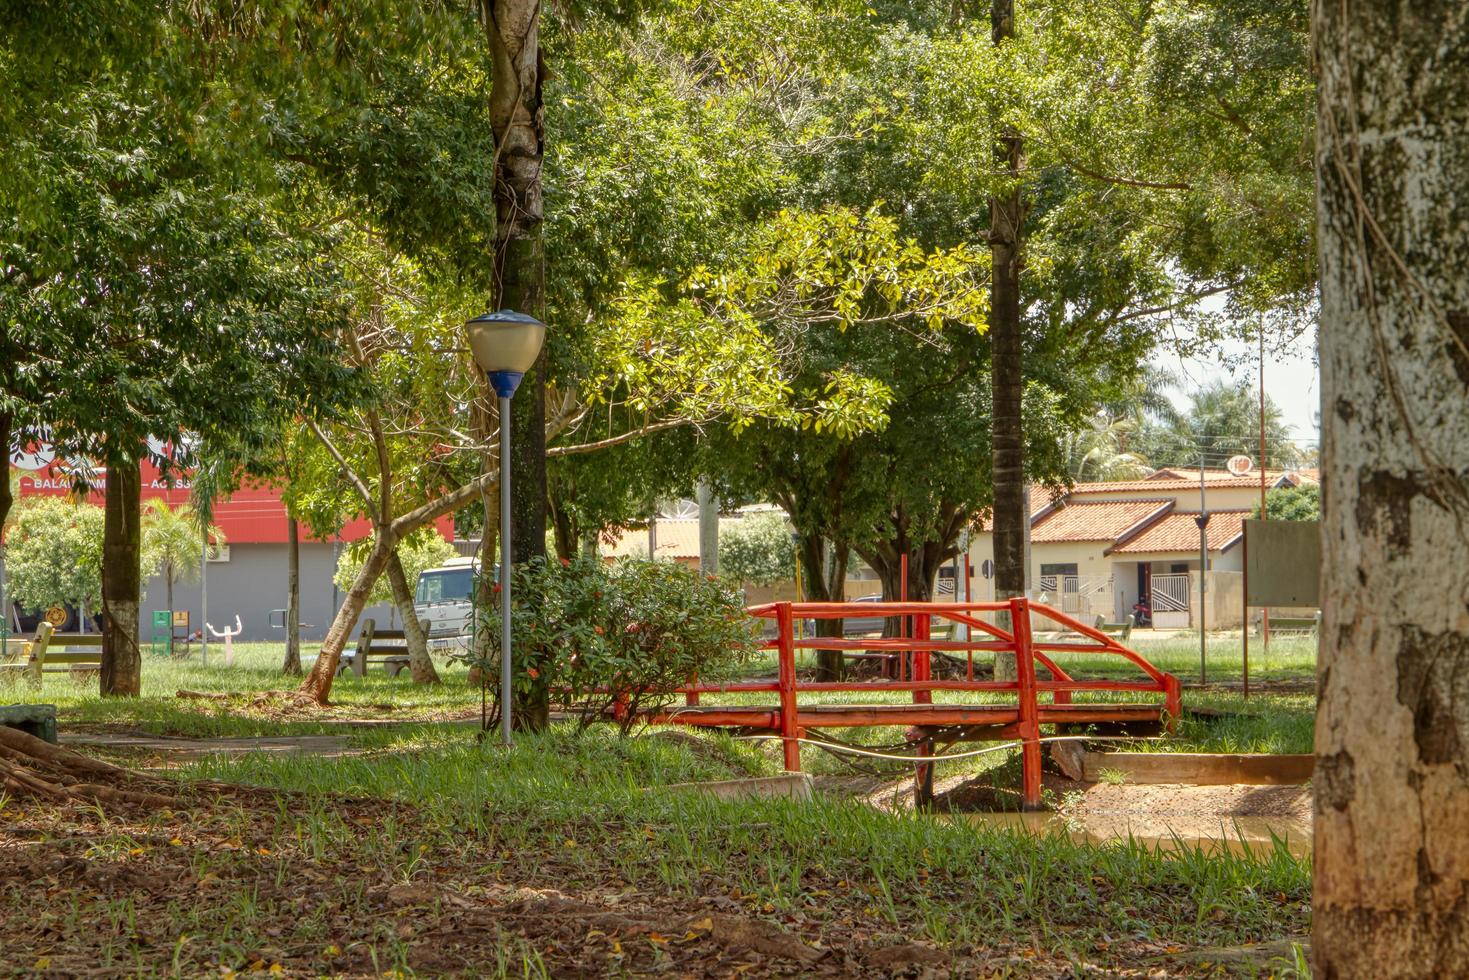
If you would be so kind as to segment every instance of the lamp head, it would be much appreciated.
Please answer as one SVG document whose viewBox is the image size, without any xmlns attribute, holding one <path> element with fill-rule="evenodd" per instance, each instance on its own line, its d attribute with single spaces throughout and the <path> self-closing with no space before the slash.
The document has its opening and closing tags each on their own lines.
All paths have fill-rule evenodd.
<svg viewBox="0 0 1469 980">
<path fill-rule="evenodd" d="M 512 396 L 523 374 L 534 365 L 543 344 L 546 325 L 534 317 L 508 309 L 503 309 L 495 312 L 483 314 L 466 322 L 466 330 L 471 350 L 478 367 L 489 375 L 497 393 L 502 397 Z"/>
</svg>

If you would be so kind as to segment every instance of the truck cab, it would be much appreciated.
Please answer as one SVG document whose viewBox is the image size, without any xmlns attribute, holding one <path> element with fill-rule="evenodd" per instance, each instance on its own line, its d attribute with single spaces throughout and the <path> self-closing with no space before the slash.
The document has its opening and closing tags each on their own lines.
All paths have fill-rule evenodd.
<svg viewBox="0 0 1469 980">
<path fill-rule="evenodd" d="M 467 646 L 474 629 L 473 616 L 474 612 L 473 599 L 474 581 L 479 568 L 474 557 L 459 557 L 447 561 L 442 565 L 421 572 L 416 585 L 414 611 L 419 620 L 428 622 L 428 638 L 432 648 Z"/>
</svg>

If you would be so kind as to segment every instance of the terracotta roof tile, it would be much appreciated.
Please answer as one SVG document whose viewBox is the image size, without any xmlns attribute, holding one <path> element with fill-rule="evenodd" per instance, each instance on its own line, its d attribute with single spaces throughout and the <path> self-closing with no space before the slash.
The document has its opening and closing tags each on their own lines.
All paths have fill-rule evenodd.
<svg viewBox="0 0 1469 980">
<path fill-rule="evenodd" d="M 1194 513 L 1172 513 L 1108 550 L 1107 554 L 1180 553 L 1197 554 L 1199 549 L 1199 533 Z M 1213 511 L 1206 531 L 1209 551 L 1221 551 L 1239 538 L 1242 533 L 1242 521 L 1253 512 L 1247 510 Z"/>
<path fill-rule="evenodd" d="M 1174 478 L 1168 470 L 1147 479 L 1128 481 L 1112 481 L 1076 484 L 1071 491 L 1072 498 L 1091 494 L 1133 491 L 1154 492 L 1169 490 L 1176 491 L 1197 490 L 1199 483 L 1197 475 L 1186 478 Z M 1205 486 L 1211 488 L 1247 488 L 1258 487 L 1261 475 L 1256 471 L 1237 477 L 1222 471 L 1205 471 Z M 1273 470 L 1266 472 L 1267 486 L 1277 486 L 1283 478 L 1289 483 L 1298 484 L 1303 478 L 1292 472 Z"/>
<path fill-rule="evenodd" d="M 1077 541 L 1114 541 L 1146 520 L 1169 510 L 1173 505 L 1172 499 L 1153 499 L 1067 503 L 1044 515 L 1032 525 L 1031 542 L 1042 543 Z"/>
</svg>

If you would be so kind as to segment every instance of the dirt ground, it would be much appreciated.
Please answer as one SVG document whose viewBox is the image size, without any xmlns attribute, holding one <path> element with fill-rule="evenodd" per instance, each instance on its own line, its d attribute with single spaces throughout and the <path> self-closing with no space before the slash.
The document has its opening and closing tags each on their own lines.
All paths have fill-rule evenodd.
<svg viewBox="0 0 1469 980">
<path fill-rule="evenodd" d="M 182 796 L 187 805 L 175 810 L 6 801 L 0 812 L 0 896 L 6 919 L 0 974 L 59 977 L 139 975 L 222 976 L 253 972 L 276 976 L 588 975 L 925 977 L 1011 975 L 1074 976 L 1069 963 L 1051 962 L 1017 936 L 1016 944 L 956 955 L 925 945 L 899 942 L 856 910 L 828 917 L 759 914 L 725 893 L 679 898 L 631 890 L 614 882 L 594 891 L 566 895 L 552 886 L 555 862 L 536 862 L 544 874 L 491 872 L 472 841 L 458 852 L 426 855 L 407 876 L 355 863 L 351 847 L 320 847 L 302 827 L 321 816 L 304 813 L 304 801 L 260 791 L 211 789 Z M 331 811 L 366 836 L 399 832 L 415 823 L 411 808 L 375 800 L 342 800 Z M 1107 976 L 1161 976 L 1157 964 Z M 1139 941 L 1137 953 L 1144 960 L 1162 953 Z"/>
</svg>

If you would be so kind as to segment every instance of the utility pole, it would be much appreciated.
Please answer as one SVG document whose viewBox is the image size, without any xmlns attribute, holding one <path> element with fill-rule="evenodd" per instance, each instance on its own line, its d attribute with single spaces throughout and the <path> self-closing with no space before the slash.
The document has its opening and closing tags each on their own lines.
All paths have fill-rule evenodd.
<svg viewBox="0 0 1469 980">
<path fill-rule="evenodd" d="M 1259 456 L 1260 484 L 1260 520 L 1268 520 L 1267 507 L 1266 449 L 1265 428 L 1265 394 L 1264 373 L 1265 369 L 1264 350 L 1264 317 L 1260 319 L 1259 340 Z M 1268 657 L 1269 635 L 1269 607 L 1262 607 L 1262 639 L 1265 653 Z M 1243 628 L 1247 631 L 1249 624 L 1245 623 Z"/>
<path fill-rule="evenodd" d="M 1208 555 L 1207 526 L 1210 516 L 1208 512 L 1205 489 L 1205 458 L 1201 449 L 1199 466 L 1200 488 L 1200 515 L 1196 520 L 1200 533 L 1200 566 L 1199 613 L 1200 685 L 1207 683 L 1206 650 L 1206 614 L 1205 607 L 1207 588 Z"/>
</svg>

